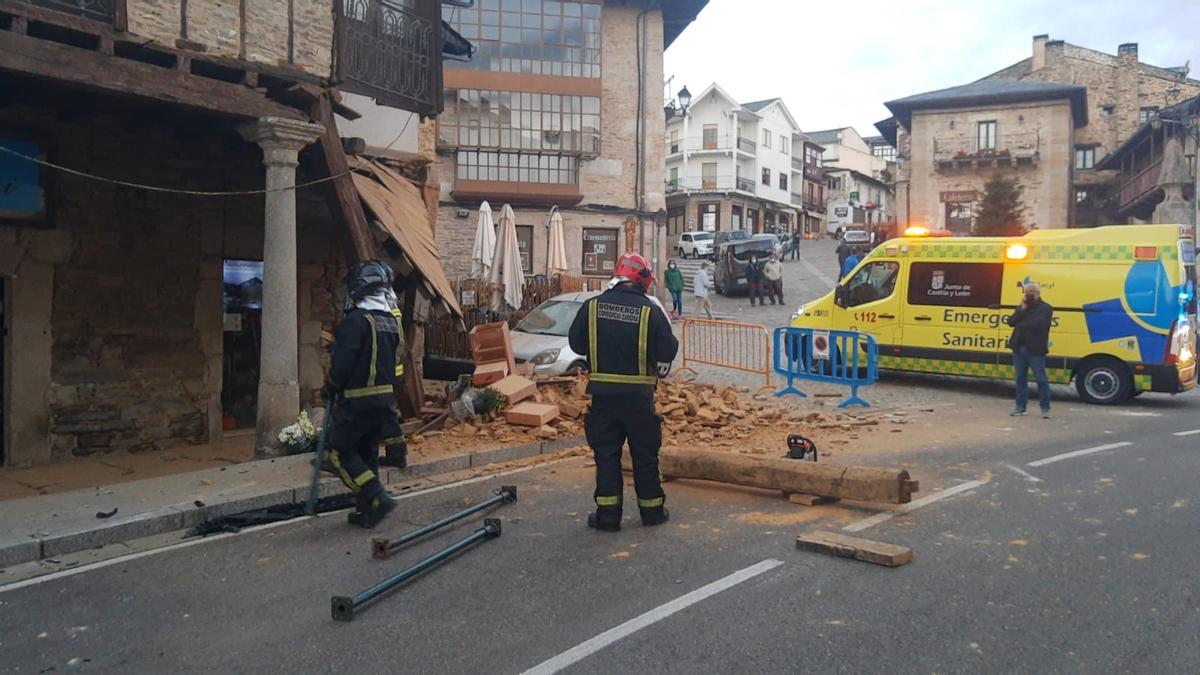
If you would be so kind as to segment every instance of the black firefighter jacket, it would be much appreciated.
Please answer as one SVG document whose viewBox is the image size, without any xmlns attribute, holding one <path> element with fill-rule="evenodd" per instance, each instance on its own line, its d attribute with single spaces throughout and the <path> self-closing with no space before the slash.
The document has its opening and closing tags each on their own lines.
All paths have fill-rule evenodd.
<svg viewBox="0 0 1200 675">
<path fill-rule="evenodd" d="M 672 363 L 678 351 L 678 342 L 664 313 L 638 288 L 630 284 L 621 284 L 584 303 L 569 330 L 569 343 L 572 350 L 587 357 L 590 371 L 588 393 L 594 395 L 652 393 L 657 382 L 658 363 Z"/>
<path fill-rule="evenodd" d="M 394 402 L 393 386 L 399 383 L 403 370 L 404 339 L 397 316 L 387 312 L 355 308 L 346 313 L 337 328 L 330 377 L 331 388 L 341 393 L 343 399 L 351 409 L 358 410 L 387 407 Z"/>
</svg>

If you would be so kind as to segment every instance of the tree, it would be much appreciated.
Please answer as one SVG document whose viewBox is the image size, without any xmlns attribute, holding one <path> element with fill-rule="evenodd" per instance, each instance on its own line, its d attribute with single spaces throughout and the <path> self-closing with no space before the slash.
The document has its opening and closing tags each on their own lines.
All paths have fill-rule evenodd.
<svg viewBox="0 0 1200 675">
<path fill-rule="evenodd" d="M 973 236 L 1019 236 L 1026 233 L 1028 229 L 1025 224 L 1024 217 L 1026 209 L 1022 201 L 1023 186 L 1014 178 L 998 173 L 991 177 L 984 187 L 984 193 L 973 228 Z"/>
</svg>

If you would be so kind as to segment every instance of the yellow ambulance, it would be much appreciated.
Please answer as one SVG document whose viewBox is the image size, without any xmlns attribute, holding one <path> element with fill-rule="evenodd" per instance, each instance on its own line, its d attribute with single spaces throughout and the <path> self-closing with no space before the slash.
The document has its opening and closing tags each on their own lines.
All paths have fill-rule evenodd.
<svg viewBox="0 0 1200 675">
<path fill-rule="evenodd" d="M 940 237 L 921 228 L 909 228 L 904 237 L 879 244 L 831 293 L 796 310 L 790 325 L 805 328 L 858 331 L 874 335 L 879 345 L 879 368 L 1011 380 L 1015 376 L 1008 341 L 1012 329 L 1003 321 L 1021 303 L 1024 284 L 1036 281 L 1054 312 L 1047 367 L 1050 382 L 1066 384 L 1074 380 L 1081 399 L 1096 404 L 1116 404 L 1143 392 L 1180 393 L 1196 385 L 1195 335 L 1195 256 L 1190 227 L 1174 225 L 1126 225 L 1086 229 L 1036 230 L 1019 238 Z"/>
</svg>

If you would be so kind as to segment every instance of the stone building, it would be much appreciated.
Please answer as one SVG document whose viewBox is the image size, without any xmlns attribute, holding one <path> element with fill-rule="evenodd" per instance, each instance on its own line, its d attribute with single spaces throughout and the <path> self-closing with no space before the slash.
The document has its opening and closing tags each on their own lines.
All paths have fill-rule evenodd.
<svg viewBox="0 0 1200 675">
<path fill-rule="evenodd" d="M 827 230 L 835 233 L 839 228 L 854 227 L 874 229 L 880 225 L 893 226 L 895 221 L 894 200 L 891 188 L 886 179 L 888 161 L 879 149 L 879 144 L 872 145 L 851 126 L 807 133 L 825 148 L 822 160 L 827 179 L 828 194 L 827 203 Z"/>
<path fill-rule="evenodd" d="M 663 52 L 706 4 L 708 0 L 625 1 L 573 0 L 569 1 L 525 0 L 521 3 L 481 0 L 472 8 L 444 8 L 443 18 L 479 48 L 471 62 L 447 62 L 445 70 L 445 112 L 438 118 L 436 175 L 441 187 L 436 240 L 450 276 L 464 278 L 469 274 L 479 206 L 485 199 L 497 214 L 504 203 L 513 205 L 526 275 L 546 273 L 549 215 L 555 206 L 563 218 L 569 273 L 586 277 L 592 287 L 609 279 L 619 256 L 628 249 L 662 260 L 665 244 Z"/>
<path fill-rule="evenodd" d="M 184 444 L 219 444 L 233 428 L 247 428 L 268 451 L 280 426 L 294 420 L 302 403 L 313 402 L 325 376 L 320 335 L 340 317 L 339 281 L 349 259 L 383 255 L 395 261 L 409 287 L 430 285 L 421 264 L 379 228 L 369 228 L 356 189 L 371 171 L 350 175 L 333 116 L 357 117 L 329 87 L 331 82 L 388 104 L 436 115 L 441 98 L 420 93 L 439 78 L 443 42 L 462 50 L 461 38 L 442 30 L 437 3 L 418 0 L 405 8 L 405 19 L 432 37 L 430 54 L 402 53 L 374 27 L 397 9 L 371 1 L 293 0 L 287 3 L 229 3 L 174 0 L 116 0 L 103 2 L 4 2 L 0 10 L 0 227 L 0 465 L 27 465 L 110 451 L 148 451 Z M 402 87 L 364 66 L 362 59 L 419 75 Z M 401 189 L 418 212 L 428 214 L 416 185 Z"/>
<path fill-rule="evenodd" d="M 667 232 L 669 248 L 675 251 L 680 234 L 686 231 L 744 230 L 750 233 L 790 233 L 802 225 L 803 138 L 798 125 L 782 100 L 777 98 L 740 104 L 715 82 L 693 98 L 687 107 L 667 107 L 667 153 L 666 160 Z"/>
<path fill-rule="evenodd" d="M 1117 171 L 1098 168 L 1102 160 L 1132 136 L 1157 111 L 1200 93 L 1200 81 L 1188 77 L 1187 67 L 1164 68 L 1140 62 L 1136 43 L 1121 44 L 1115 56 L 1040 35 L 1033 37 L 1031 56 L 969 85 L 908 97 L 887 104 L 895 116 L 876 125 L 897 150 L 896 194 L 900 224 L 922 223 L 937 227 L 969 228 L 982 182 L 998 169 L 1013 173 L 1025 186 L 1032 224 L 1043 229 L 1126 221 L 1118 212 Z M 922 124 L 921 138 L 917 138 L 912 123 Z"/>
</svg>

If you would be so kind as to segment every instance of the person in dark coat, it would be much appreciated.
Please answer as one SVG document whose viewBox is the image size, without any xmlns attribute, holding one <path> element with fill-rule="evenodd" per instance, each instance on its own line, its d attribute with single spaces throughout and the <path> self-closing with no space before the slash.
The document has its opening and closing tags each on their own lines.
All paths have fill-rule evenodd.
<svg viewBox="0 0 1200 675">
<path fill-rule="evenodd" d="M 1028 370 L 1033 369 L 1043 418 L 1050 419 L 1051 395 L 1046 370 L 1046 358 L 1049 348 L 1049 334 L 1053 321 L 1053 308 L 1041 298 L 1039 285 L 1033 282 L 1024 284 L 1024 299 L 1016 311 L 1006 319 L 1006 323 L 1013 328 L 1010 344 L 1015 372 L 1015 405 L 1012 416 L 1025 415 L 1028 398 Z"/>
<path fill-rule="evenodd" d="M 765 279 L 763 272 L 763 263 L 759 261 L 758 256 L 752 256 L 746 268 L 745 274 L 749 289 L 750 305 L 755 307 L 756 301 L 760 304 L 766 304 L 762 297 Z"/>
<path fill-rule="evenodd" d="M 846 241 L 841 240 L 836 250 L 838 261 L 838 279 L 840 280 L 843 276 L 843 271 L 845 267 L 845 261 L 853 253 L 853 247 L 849 245 Z"/>
</svg>

